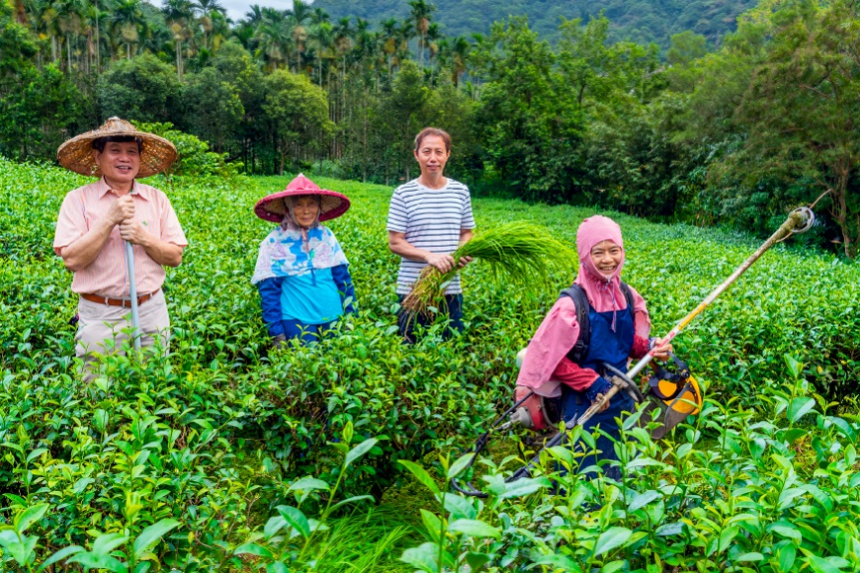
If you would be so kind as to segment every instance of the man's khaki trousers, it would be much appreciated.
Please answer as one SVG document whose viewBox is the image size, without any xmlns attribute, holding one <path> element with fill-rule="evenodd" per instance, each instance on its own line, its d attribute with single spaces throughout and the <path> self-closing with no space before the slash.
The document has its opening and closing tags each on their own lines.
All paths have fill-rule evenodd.
<svg viewBox="0 0 860 573">
<path fill-rule="evenodd" d="M 93 370 L 97 357 L 110 353 L 123 353 L 123 343 L 129 339 L 128 331 L 131 327 L 131 310 L 127 308 L 102 304 L 80 298 L 78 305 L 78 329 L 76 335 L 76 356 L 83 359 L 83 380 L 89 383 L 94 377 Z M 138 306 L 141 348 L 154 346 L 156 339 L 160 340 L 161 347 L 167 354 L 170 335 L 170 321 L 163 291 L 160 290 L 151 298 Z"/>
</svg>

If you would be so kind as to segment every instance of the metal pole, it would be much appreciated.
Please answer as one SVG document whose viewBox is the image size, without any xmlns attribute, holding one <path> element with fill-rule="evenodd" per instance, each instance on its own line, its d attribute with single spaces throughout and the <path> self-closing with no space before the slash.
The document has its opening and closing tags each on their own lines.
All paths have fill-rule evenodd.
<svg viewBox="0 0 860 573">
<path fill-rule="evenodd" d="M 723 282 L 710 293 L 695 309 L 677 323 L 675 327 L 660 341 L 661 345 L 669 342 L 697 316 L 705 310 L 768 250 L 774 245 L 793 233 L 805 232 L 814 223 L 814 215 L 809 208 L 800 208 L 794 210 L 774 234 L 763 244 Z M 641 372 L 654 358 L 650 352 L 628 371 L 627 376 L 632 378 Z"/>
<path fill-rule="evenodd" d="M 809 229 L 814 221 L 814 214 L 809 208 L 799 208 L 794 210 L 774 234 L 764 243 L 722 283 L 711 292 L 695 309 L 677 323 L 675 327 L 658 343 L 662 346 L 675 338 L 692 320 L 706 309 L 767 251 L 774 245 L 793 233 L 802 233 Z M 614 383 L 612 388 L 597 402 L 590 407 L 579 419 L 574 419 L 566 424 L 567 430 L 571 430 L 574 426 L 583 424 L 604 406 L 622 387 Z M 642 371 L 654 358 L 653 354 L 649 352 L 627 372 L 627 377 L 632 379 Z"/>
<path fill-rule="evenodd" d="M 721 284 L 717 287 L 690 313 L 681 320 L 677 324 L 659 343 L 663 344 L 668 343 L 685 327 L 733 283 L 772 246 L 791 234 L 803 233 L 811 227 L 814 222 L 814 215 L 810 208 L 804 207 L 794 210 L 776 232 L 763 244 Z M 543 450 L 567 442 L 568 433 L 578 425 L 582 425 L 598 412 L 623 388 L 624 382 L 613 376 L 612 387 L 580 416 L 572 419 L 565 424 L 565 430 L 557 434 L 544 445 Z M 505 480 L 507 484 L 530 475 L 530 471 L 539 461 L 540 451 L 528 463 Z M 510 418 L 509 422 L 500 426 L 498 430 L 506 430 L 515 425 L 522 424 L 522 420 L 530 419 L 529 412 L 518 409 Z M 650 352 L 627 372 L 626 377 L 631 380 L 653 360 L 653 356 Z M 488 497 L 486 493 L 481 492 L 468 483 L 466 488 L 452 480 L 455 489 L 467 495 L 484 498 Z M 475 457 L 483 447 L 488 436 L 489 432 L 481 437 L 482 441 L 476 449 Z M 515 407 L 524 402 L 525 398 L 513 406 Z"/>
<path fill-rule="evenodd" d="M 712 291 L 695 309 L 677 323 L 675 327 L 660 341 L 660 345 L 670 342 L 697 316 L 703 312 L 718 297 L 726 290 L 768 250 L 775 244 L 792 234 L 802 233 L 809 229 L 814 222 L 814 213 L 808 207 L 802 207 L 794 210 L 774 234 L 764 243 L 721 284 Z M 614 383 L 612 388 L 578 418 L 572 419 L 565 424 L 567 431 L 572 430 L 575 426 L 584 424 L 596 413 L 622 388 Z M 650 352 L 626 372 L 627 378 L 632 379 L 642 371 L 655 357 Z M 518 412 L 511 417 L 513 423 L 517 423 L 529 415 Z"/>
<path fill-rule="evenodd" d="M 133 246 L 130 242 L 125 241 L 127 265 L 128 269 L 129 285 L 129 292 L 131 308 L 134 347 L 138 352 L 140 349 L 139 315 L 138 306 L 138 300 L 136 286 L 134 267 L 134 255 Z"/>
</svg>

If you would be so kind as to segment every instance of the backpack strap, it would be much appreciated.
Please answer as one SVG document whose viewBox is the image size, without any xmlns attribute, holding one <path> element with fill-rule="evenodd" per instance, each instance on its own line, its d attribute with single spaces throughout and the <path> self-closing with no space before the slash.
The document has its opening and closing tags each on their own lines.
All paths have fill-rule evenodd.
<svg viewBox="0 0 860 573">
<path fill-rule="evenodd" d="M 569 360 L 576 364 L 581 365 L 588 353 L 590 345 L 590 338 L 591 334 L 590 327 L 589 311 L 591 307 L 584 290 L 579 284 L 575 284 L 561 292 L 560 296 L 569 296 L 574 302 L 577 315 L 577 319 L 580 329 L 578 338 L 574 346 L 566 355 Z M 630 310 L 632 315 L 634 306 L 632 291 L 628 285 L 622 281 L 620 287 L 624 295 L 627 302 L 627 306 Z"/>
<path fill-rule="evenodd" d="M 629 308 L 632 316 L 634 313 L 634 308 L 633 295 L 629 285 L 620 280 L 620 287 L 624 295 L 627 302 L 627 308 Z"/>
<path fill-rule="evenodd" d="M 560 296 L 569 296 L 573 301 L 576 309 L 577 319 L 580 329 L 578 338 L 575 344 L 567 354 L 567 358 L 576 364 L 581 364 L 588 353 L 591 333 L 590 326 L 589 311 L 591 307 L 589 303 L 585 292 L 580 285 L 574 284 L 570 287 L 562 291 Z"/>
</svg>

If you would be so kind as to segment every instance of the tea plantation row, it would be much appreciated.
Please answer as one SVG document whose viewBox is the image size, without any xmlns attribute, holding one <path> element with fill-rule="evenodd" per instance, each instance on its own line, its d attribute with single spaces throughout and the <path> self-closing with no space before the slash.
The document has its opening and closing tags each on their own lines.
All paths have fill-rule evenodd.
<svg viewBox="0 0 860 573">
<path fill-rule="evenodd" d="M 0 162 L 0 489 L 4 495 L 0 548 L 8 570 L 34 571 L 56 556 L 48 568 L 131 570 L 345 570 L 319 556 L 338 541 L 335 520 L 369 501 L 361 499 L 336 507 L 345 498 L 370 494 L 377 500 L 416 480 L 430 490 L 410 512 L 426 540 L 411 535 L 404 558 L 413 568 L 454 570 L 463 564 L 498 569 L 539 564 L 546 570 L 681 570 L 845 571 L 860 563 L 860 538 L 853 523 L 857 513 L 855 390 L 859 372 L 858 268 L 823 255 L 779 245 L 677 340 L 676 348 L 709 390 L 707 408 L 669 440 L 653 444 L 636 429 L 625 451 L 625 487 L 561 477 L 561 495 L 541 495 L 551 482 L 543 476 L 506 488 L 489 460 L 481 469 L 494 493 L 485 503 L 435 491 L 445 471 L 511 397 L 515 378 L 513 362 L 557 294 L 574 276 L 577 261 L 569 261 L 543 297 L 532 298 L 494 283 L 477 262 L 465 271 L 467 330 L 463 336 L 446 343 L 433 334 L 413 348 L 402 344 L 396 334 L 394 282 L 398 260 L 387 251 L 385 224 L 390 189 L 349 182 L 318 181 L 350 196 L 354 208 L 331 224 L 350 260 L 361 312 L 342 326 L 341 335 L 312 347 L 271 353 L 260 317 L 258 297 L 250 282 L 258 245 L 270 227 L 250 211 L 257 198 L 284 187 L 288 178 L 180 179 L 155 181 L 171 198 L 190 242 L 182 266 L 169 272 L 166 288 L 173 327 L 170 361 L 109 359 L 99 380 L 85 388 L 74 377 L 71 278 L 51 249 L 55 217 L 64 194 L 86 180 L 54 168 Z M 757 245 L 744 236 L 683 226 L 662 226 L 619 215 L 628 255 L 624 278 L 646 296 L 656 331 L 662 333 L 728 275 Z M 479 229 L 516 218 L 539 222 L 570 242 L 587 210 L 476 198 L 474 207 Z M 545 470 L 575 462 L 565 450 L 557 450 Z M 395 566 L 395 556 L 378 556 L 376 568 Z"/>
</svg>

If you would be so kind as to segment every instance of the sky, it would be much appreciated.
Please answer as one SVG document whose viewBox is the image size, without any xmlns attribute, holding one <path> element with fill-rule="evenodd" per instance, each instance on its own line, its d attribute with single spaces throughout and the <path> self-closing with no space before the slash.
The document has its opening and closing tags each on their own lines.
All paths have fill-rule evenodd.
<svg viewBox="0 0 860 573">
<path fill-rule="evenodd" d="M 281 10 L 292 8 L 293 0 L 220 0 L 219 4 L 223 5 L 227 12 L 229 18 L 236 22 L 244 18 L 245 14 L 249 9 L 249 5 L 256 4 L 262 7 L 272 7 Z"/>
</svg>

